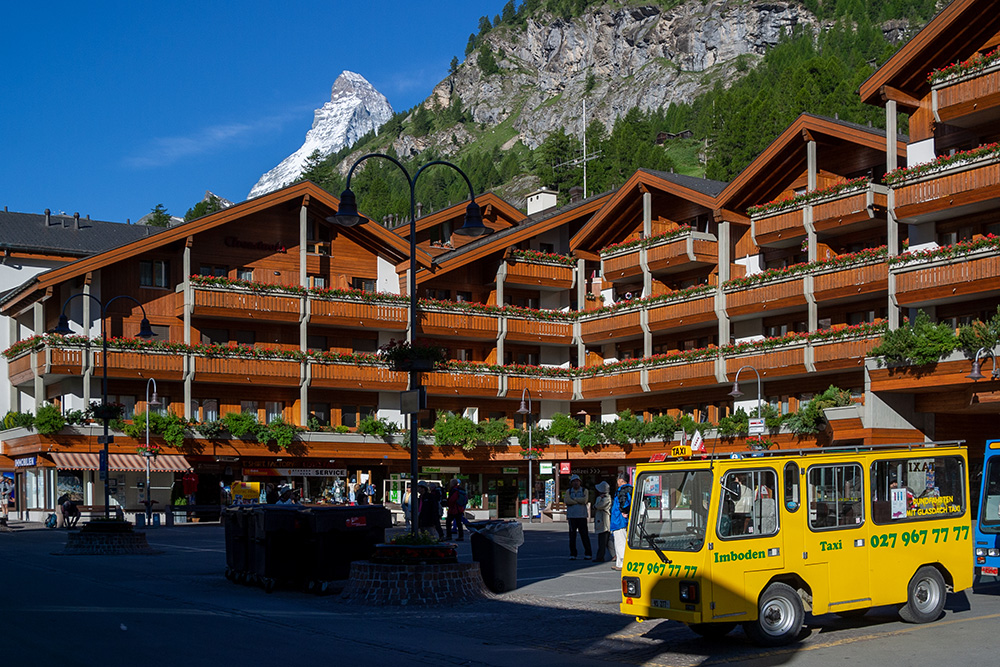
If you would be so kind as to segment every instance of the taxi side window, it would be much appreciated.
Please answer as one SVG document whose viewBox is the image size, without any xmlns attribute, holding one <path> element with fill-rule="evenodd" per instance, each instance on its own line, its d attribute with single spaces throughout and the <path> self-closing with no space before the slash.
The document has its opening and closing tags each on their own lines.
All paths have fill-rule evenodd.
<svg viewBox="0 0 1000 667">
<path fill-rule="evenodd" d="M 863 474 L 861 466 L 857 464 L 841 464 L 828 466 L 813 466 L 808 469 L 809 524 L 811 529 L 818 530 L 854 527 L 860 526 L 864 521 L 863 484 Z"/>
<path fill-rule="evenodd" d="M 719 516 L 718 535 L 722 538 L 753 537 L 773 535 L 778 532 L 778 515 L 776 505 L 776 486 L 777 476 L 773 470 L 767 469 L 759 470 L 731 471 L 725 474 L 721 481 L 721 506 Z"/>
<path fill-rule="evenodd" d="M 916 457 L 874 461 L 871 467 L 872 483 L 872 508 L 873 520 L 879 525 L 909 520 L 936 519 L 963 515 L 965 511 L 964 464 L 961 457 L 949 456 L 936 458 Z"/>
<path fill-rule="evenodd" d="M 798 465 L 793 462 L 787 462 L 784 468 L 784 496 L 785 506 L 788 511 L 793 512 L 797 511 L 801 503 L 800 498 L 800 473 Z"/>
</svg>

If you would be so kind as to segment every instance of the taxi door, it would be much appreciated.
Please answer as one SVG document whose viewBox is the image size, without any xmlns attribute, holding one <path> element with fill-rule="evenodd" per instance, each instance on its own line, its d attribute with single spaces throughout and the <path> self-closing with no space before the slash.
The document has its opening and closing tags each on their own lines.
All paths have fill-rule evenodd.
<svg viewBox="0 0 1000 667">
<path fill-rule="evenodd" d="M 813 589 L 813 614 L 819 614 L 871 606 L 868 542 L 864 525 L 868 519 L 865 515 L 865 487 L 863 466 L 854 462 L 809 466 L 806 471 L 808 514 L 807 524 L 803 542 L 803 569 L 806 580 Z"/>
<path fill-rule="evenodd" d="M 760 583 L 784 568 L 784 557 L 779 530 L 778 492 L 776 471 L 769 468 L 742 469 L 733 467 L 721 473 L 717 504 L 718 509 L 714 540 L 709 545 L 708 564 L 711 589 L 708 593 L 708 615 L 712 620 L 738 622 L 750 620 L 756 617 Z"/>
</svg>

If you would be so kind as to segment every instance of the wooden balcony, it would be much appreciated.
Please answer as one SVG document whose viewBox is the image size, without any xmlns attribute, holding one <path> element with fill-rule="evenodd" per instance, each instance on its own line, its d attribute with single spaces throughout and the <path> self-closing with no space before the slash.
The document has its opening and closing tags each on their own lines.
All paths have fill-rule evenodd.
<svg viewBox="0 0 1000 667">
<path fill-rule="evenodd" d="M 495 341 L 498 334 L 499 317 L 495 316 L 463 312 L 421 309 L 419 313 L 419 322 L 418 326 L 422 334 L 432 336 L 442 336 L 462 338 L 469 338 Z"/>
<path fill-rule="evenodd" d="M 593 343 L 638 336 L 642 334 L 640 323 L 640 313 L 639 309 L 629 311 L 595 316 L 589 316 L 581 321 L 581 334 L 585 343 Z"/>
<path fill-rule="evenodd" d="M 638 369 L 626 372 L 602 374 L 581 378 L 581 390 L 584 397 L 588 399 L 603 398 L 642 393 L 641 382 L 641 373 Z"/>
<path fill-rule="evenodd" d="M 193 312 L 196 316 L 238 319 L 249 319 L 261 321 L 298 322 L 301 297 L 231 289 L 211 289 L 199 286 L 193 286 Z"/>
<path fill-rule="evenodd" d="M 312 381 L 311 387 L 376 391 L 404 391 L 408 385 L 408 373 L 392 370 L 386 367 L 379 366 L 344 364 L 330 364 L 314 363 L 310 365 Z"/>
<path fill-rule="evenodd" d="M 488 397 L 496 397 L 499 392 L 499 376 L 485 373 L 434 372 L 422 375 L 422 383 L 428 393 L 436 395 L 454 395 Z"/>
<path fill-rule="evenodd" d="M 507 340 L 511 341 L 568 345 L 572 343 L 573 333 L 572 335 L 573 325 L 568 321 L 556 321 L 512 318 L 508 317 L 506 321 L 507 331 Z"/>
<path fill-rule="evenodd" d="M 795 208 L 787 209 L 772 215 L 752 218 L 753 240 L 758 247 L 770 246 L 787 247 L 801 242 L 806 236 L 803 210 L 804 204 Z"/>
<path fill-rule="evenodd" d="M 555 399 L 568 400 L 572 398 L 573 392 L 573 382 L 571 378 L 560 378 L 536 376 L 522 376 L 508 375 L 507 380 L 507 396 L 518 400 L 526 387 L 534 400 L 547 399 Z"/>
<path fill-rule="evenodd" d="M 880 342 L 880 337 L 823 342 L 813 344 L 813 359 L 817 371 L 845 371 L 856 370 L 861 373 L 864 368 L 864 359 L 868 352 Z"/>
<path fill-rule="evenodd" d="M 507 264 L 507 274 L 505 278 L 505 283 L 513 285 L 538 287 L 563 290 L 572 288 L 574 281 L 574 267 L 568 265 L 530 262 L 530 261 L 519 260 Z"/>
<path fill-rule="evenodd" d="M 28 351 L 15 358 L 8 361 L 8 377 L 11 384 L 17 386 L 30 381 L 34 378 L 33 365 L 37 355 L 42 354 L 37 351 Z"/>
<path fill-rule="evenodd" d="M 1000 287 L 1000 251 L 981 251 L 963 257 L 927 262 L 913 262 L 893 267 L 892 271 L 896 276 L 896 295 L 900 306 L 912 306 L 955 298 L 972 296 L 983 297 L 996 294 Z"/>
<path fill-rule="evenodd" d="M 813 206 L 813 222 L 818 233 L 834 233 L 862 228 L 872 224 L 884 224 L 887 207 L 887 193 L 883 186 L 869 185 L 867 189 L 850 191 L 837 196 L 818 200 Z"/>
<path fill-rule="evenodd" d="M 640 247 L 635 247 L 627 251 L 607 257 L 602 260 L 602 275 L 605 280 L 610 281 L 620 281 L 630 278 L 634 278 L 642 275 L 642 271 L 639 260 L 640 254 Z"/>
<path fill-rule="evenodd" d="M 726 292 L 726 310 L 731 318 L 767 315 L 784 309 L 805 307 L 807 303 L 804 292 L 804 278 L 800 275 L 793 278 L 780 281 L 773 281 L 746 288 Z"/>
<path fill-rule="evenodd" d="M 726 356 L 726 369 L 728 377 L 734 377 L 740 367 L 747 365 L 753 366 L 763 379 L 789 376 L 802 375 L 806 373 L 805 358 L 805 345 L 797 345 L 793 347 L 779 348 L 735 356 Z M 752 375 L 743 375 L 745 381 L 749 382 L 756 377 Z"/>
<path fill-rule="evenodd" d="M 819 303 L 860 296 L 865 297 L 886 294 L 888 287 L 888 263 L 884 262 L 840 269 L 814 275 L 813 285 L 815 298 Z"/>
<path fill-rule="evenodd" d="M 311 299 L 310 303 L 312 324 L 340 327 L 391 330 L 406 330 L 408 319 L 408 309 L 406 305 L 375 302 L 367 302 L 351 300 Z"/>
<path fill-rule="evenodd" d="M 932 99 L 932 110 L 942 123 L 963 127 L 983 123 L 983 115 L 995 116 L 1000 104 L 1000 65 L 993 65 L 980 72 L 933 85 L 932 89 L 936 92 Z"/>
<path fill-rule="evenodd" d="M 974 162 L 961 164 L 906 181 L 893 187 L 895 194 L 895 215 L 900 222 L 917 223 L 936 219 L 940 217 L 955 217 L 967 211 L 971 212 L 1000 205 L 1000 164 L 994 162 L 994 158 L 986 158 Z"/>
<path fill-rule="evenodd" d="M 266 359 L 254 359 L 196 356 L 195 360 L 196 382 L 216 382 L 225 384 L 299 386 L 301 363 L 297 361 Z"/>
<path fill-rule="evenodd" d="M 158 380 L 181 380 L 183 375 L 183 355 L 163 352 L 131 351 L 108 350 L 108 376 L 118 378 L 136 378 L 144 380 L 153 376 Z M 76 367 L 79 373 L 79 350 L 53 350 L 53 368 L 57 367 L 57 357 L 60 362 Z M 95 374 L 99 373 L 102 366 L 102 355 L 100 347 L 95 347 L 93 354 Z"/>
<path fill-rule="evenodd" d="M 687 233 L 679 237 L 650 246 L 647 250 L 647 262 L 651 273 L 656 274 L 670 273 L 689 270 L 704 266 L 715 266 L 718 262 L 718 244 L 716 239 L 706 234 Z"/>
<path fill-rule="evenodd" d="M 714 385 L 718 383 L 715 374 L 715 362 L 712 358 L 708 360 L 691 362 L 682 362 L 665 366 L 651 367 L 648 373 L 648 383 L 650 392 L 663 392 L 683 390 L 701 386 Z"/>
<path fill-rule="evenodd" d="M 684 327 L 717 321 L 714 305 L 715 301 L 713 292 L 708 294 L 680 301 L 651 304 L 648 308 L 648 321 L 651 331 L 662 331 L 679 327 Z"/>
</svg>

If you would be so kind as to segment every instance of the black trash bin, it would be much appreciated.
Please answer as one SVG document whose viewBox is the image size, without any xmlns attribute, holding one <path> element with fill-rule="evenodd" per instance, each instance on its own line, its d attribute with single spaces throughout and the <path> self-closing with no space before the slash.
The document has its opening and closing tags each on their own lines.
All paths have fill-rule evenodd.
<svg viewBox="0 0 1000 667">
<path fill-rule="evenodd" d="M 306 513 L 308 528 L 308 538 L 306 548 L 307 557 L 306 561 L 309 587 L 316 593 L 326 592 L 330 581 L 344 580 L 349 577 L 351 562 L 358 560 L 366 560 L 372 556 L 375 545 L 384 542 L 386 528 L 391 527 L 391 512 L 382 505 L 312 507 Z"/>
<path fill-rule="evenodd" d="M 302 554 L 305 544 L 306 525 L 304 508 L 294 505 L 263 505 L 254 507 L 250 514 L 253 523 L 252 570 L 254 579 L 265 588 L 266 592 L 272 592 L 277 583 L 298 583 L 304 580 L 305 568 L 302 567 Z"/>
<path fill-rule="evenodd" d="M 470 524 L 473 529 L 471 536 L 472 559 L 480 564 L 480 569 L 484 582 L 488 589 L 495 593 L 501 593 L 514 590 L 517 586 L 517 549 L 523 542 L 523 529 L 517 521 L 489 521 Z"/>
<path fill-rule="evenodd" d="M 249 530 L 251 524 L 249 511 L 242 507 L 234 507 L 226 509 L 223 513 L 222 518 L 225 531 L 226 559 L 227 566 L 225 575 L 230 581 L 239 582 L 245 582 L 251 574 L 251 544 Z"/>
</svg>

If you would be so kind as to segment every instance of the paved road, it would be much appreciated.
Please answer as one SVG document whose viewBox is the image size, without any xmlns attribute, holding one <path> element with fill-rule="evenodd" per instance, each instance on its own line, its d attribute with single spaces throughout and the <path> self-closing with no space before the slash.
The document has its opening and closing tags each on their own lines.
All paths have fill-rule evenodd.
<svg viewBox="0 0 1000 667">
<path fill-rule="evenodd" d="M 352 606 L 334 596 L 318 597 L 286 589 L 268 595 L 259 589 L 231 584 L 222 575 L 225 565 L 222 529 L 216 525 L 192 525 L 149 530 L 148 539 L 161 555 L 100 557 L 58 556 L 67 536 L 54 530 L 30 530 L 18 524 L 14 533 L 0 533 L 0 555 L 3 559 L 2 662 L 6 664 L 64 665 L 172 665 L 265 664 L 306 659 L 350 664 L 485 665 L 520 667 L 566 665 L 585 667 L 611 663 L 672 666 L 729 664 L 818 666 L 847 661 L 901 665 L 997 664 L 994 633 L 1000 618 L 1000 586 L 994 585 L 950 597 L 946 616 L 933 624 L 916 626 L 901 623 L 892 609 L 876 609 L 863 619 L 848 622 L 831 615 L 808 620 L 808 631 L 796 646 L 766 651 L 750 644 L 739 629 L 722 641 L 711 642 L 697 637 L 680 624 L 663 621 L 640 623 L 618 613 L 618 575 L 609 565 L 568 560 L 563 526 L 526 526 L 526 541 L 519 555 L 519 589 L 495 600 L 446 608 L 375 609 Z M 470 559 L 468 538 L 461 546 L 460 559 Z"/>
</svg>

